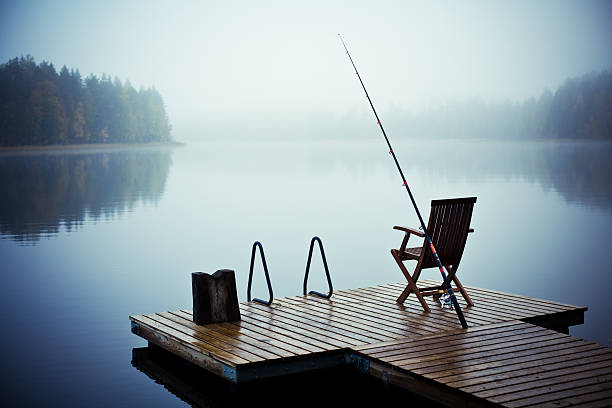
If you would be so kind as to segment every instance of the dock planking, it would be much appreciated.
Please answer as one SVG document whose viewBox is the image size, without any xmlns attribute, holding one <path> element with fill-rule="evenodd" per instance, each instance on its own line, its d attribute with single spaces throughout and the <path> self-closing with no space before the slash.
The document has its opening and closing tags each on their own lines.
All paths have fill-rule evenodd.
<svg viewBox="0 0 612 408">
<path fill-rule="evenodd" d="M 380 344 L 365 345 L 354 349 L 355 355 L 369 363 L 369 373 L 414 392 L 418 392 L 442 403 L 455 405 L 520 407 L 529 406 L 566 406 L 603 403 L 612 399 L 612 350 L 601 345 L 519 321 L 508 321 L 494 325 L 471 328 L 466 331 L 425 336 Z"/>
<path fill-rule="evenodd" d="M 571 404 L 600 403 L 612 397 L 612 354 L 608 348 L 566 335 L 571 325 L 583 323 L 585 308 L 561 303 L 477 288 L 467 288 L 476 306 L 468 308 L 460 299 L 469 328 L 460 329 L 453 311 L 430 301 L 431 312 L 424 312 L 415 297 L 409 297 L 402 306 L 394 302 L 404 285 L 400 283 L 337 291 L 330 300 L 311 296 L 296 296 L 277 299 L 270 307 L 253 302 L 240 303 L 242 320 L 201 326 L 194 324 L 191 309 L 131 316 L 132 331 L 147 340 L 211 372 L 236 383 L 349 364 L 372 375 L 439 402 L 451 404 L 460 401 L 477 406 L 503 405 L 517 406 L 557 404 L 561 401 Z"/>
</svg>

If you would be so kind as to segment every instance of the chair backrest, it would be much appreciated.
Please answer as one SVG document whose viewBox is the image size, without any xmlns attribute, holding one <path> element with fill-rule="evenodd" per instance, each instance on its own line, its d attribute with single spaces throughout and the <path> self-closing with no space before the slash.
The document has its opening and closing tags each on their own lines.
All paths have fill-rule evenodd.
<svg viewBox="0 0 612 408">
<path fill-rule="evenodd" d="M 476 201 L 476 197 L 468 197 L 466 198 L 461 198 L 437 200 L 432 200 L 431 205 L 431 211 L 427 229 L 438 255 L 444 266 L 453 265 L 458 265 L 462 256 L 466 242 L 471 220 L 473 208 Z M 426 241 L 423 248 L 424 258 L 422 264 L 422 268 L 428 268 L 438 266 L 432 254 Z"/>
</svg>

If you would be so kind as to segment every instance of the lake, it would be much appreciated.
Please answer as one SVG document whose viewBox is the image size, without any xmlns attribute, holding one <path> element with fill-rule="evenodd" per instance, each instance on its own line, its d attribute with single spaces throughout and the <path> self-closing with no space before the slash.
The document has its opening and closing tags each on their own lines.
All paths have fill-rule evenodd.
<svg viewBox="0 0 612 408">
<path fill-rule="evenodd" d="M 1 348 L 3 401 L 12 406 L 52 405 L 71 406 L 185 406 L 185 402 L 132 365 L 132 350 L 147 346 L 145 341 L 130 333 L 129 315 L 191 307 L 191 272 L 235 269 L 240 300 L 245 301 L 251 246 L 256 239 L 263 244 L 276 297 L 300 294 L 310 238 L 316 235 L 323 240 L 335 290 L 403 281 L 388 249 L 398 247 L 403 234 L 392 229 L 393 225 L 418 226 L 418 222 L 383 140 L 374 141 L 195 143 L 182 147 L 102 148 L 84 150 L 0 153 L 0 254 L 3 281 L 0 311 L 4 325 Z M 453 140 L 429 142 L 401 141 L 394 147 L 424 218 L 428 216 L 431 199 L 478 196 L 471 225 L 476 230 L 469 238 L 458 274 L 464 284 L 589 307 L 584 325 L 570 328 L 571 334 L 612 346 L 612 327 L 608 324 L 612 281 L 607 255 L 612 253 L 612 143 L 498 142 Z M 324 291 L 327 287 L 319 258 L 315 255 L 308 287 Z M 252 294 L 266 299 L 267 293 L 261 269 L 256 270 Z M 423 278 L 439 278 L 435 269 L 424 272 Z"/>
</svg>

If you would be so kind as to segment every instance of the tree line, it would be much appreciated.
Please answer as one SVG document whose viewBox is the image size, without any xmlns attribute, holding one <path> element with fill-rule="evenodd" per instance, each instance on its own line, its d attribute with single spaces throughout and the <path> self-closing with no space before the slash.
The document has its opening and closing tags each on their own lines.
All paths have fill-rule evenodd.
<svg viewBox="0 0 612 408">
<path fill-rule="evenodd" d="M 538 96 L 519 101 L 490 102 L 477 98 L 450 101 L 444 104 L 435 105 L 417 112 L 394 108 L 382 113 L 385 120 L 385 128 L 398 138 L 426 140 L 433 139 L 466 139 L 471 138 L 491 140 L 531 140 L 535 139 L 608 141 L 612 139 L 612 70 L 606 70 L 568 79 L 555 91 L 545 90 Z M 342 139 L 371 140 L 378 130 L 378 125 L 372 121 L 371 113 L 362 114 L 358 112 L 335 117 L 329 114 L 318 114 L 286 130 L 301 138 L 312 137 L 328 138 L 330 134 Z"/>
<path fill-rule="evenodd" d="M 569 79 L 554 95 L 542 95 L 538 103 L 545 105 L 548 112 L 543 127 L 543 133 L 552 137 L 565 138 L 612 139 L 612 71 L 608 70 L 600 73 L 591 73 L 578 78 Z"/>
<path fill-rule="evenodd" d="M 479 99 L 451 103 L 426 110 L 417 114 L 407 113 L 396 115 L 393 121 L 400 127 L 406 130 L 405 134 L 417 137 L 504 139 L 531 139 L 536 138 L 598 140 L 612 140 L 612 71 L 608 70 L 569 79 L 553 93 L 545 89 L 539 97 L 517 102 L 489 103 Z"/>
<path fill-rule="evenodd" d="M 69 69 L 64 65 L 58 74 L 53 65 L 45 61 L 37 64 L 32 56 L 11 59 L 0 67 L 0 146 L 106 143 L 140 143 L 169 141 L 171 129 L 162 97 L 154 87 L 135 90 L 128 81 L 123 82 L 105 75 L 99 78 L 92 74 L 83 80 L 78 69 Z"/>
</svg>

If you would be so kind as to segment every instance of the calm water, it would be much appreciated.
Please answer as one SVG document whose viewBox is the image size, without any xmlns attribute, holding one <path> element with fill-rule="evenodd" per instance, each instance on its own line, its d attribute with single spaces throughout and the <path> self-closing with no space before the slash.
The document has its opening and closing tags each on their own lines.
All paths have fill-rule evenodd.
<svg viewBox="0 0 612 408">
<path fill-rule="evenodd" d="M 256 240 L 263 242 L 276 297 L 300 294 L 310 237 L 318 234 L 323 240 L 335 288 L 340 289 L 402 281 L 402 276 L 388 252 L 403 238 L 392 225 L 417 226 L 417 220 L 382 141 L 363 143 L 206 143 L 177 148 L 124 149 L 0 155 L 0 257 L 3 279 L 0 312 L 4 326 L 1 338 L 3 400 L 13 405 L 114 406 L 118 405 L 185 406 L 185 402 L 132 366 L 132 350 L 147 344 L 129 331 L 128 315 L 191 307 L 190 272 L 229 268 L 236 270 L 240 300 L 245 300 L 251 243 Z M 477 195 L 472 225 L 477 231 L 470 236 L 459 272 L 464 284 L 588 306 L 585 325 L 571 328 L 571 333 L 612 347 L 612 330 L 609 324 L 611 280 L 608 256 L 612 251 L 612 145 L 608 144 L 455 142 L 399 143 L 395 147 L 425 218 L 431 199 Z M 326 289 L 318 258 L 311 276 L 311 288 Z M 265 298 L 265 286 L 258 269 L 252 294 Z M 424 275 L 437 278 L 435 270 Z"/>
</svg>

